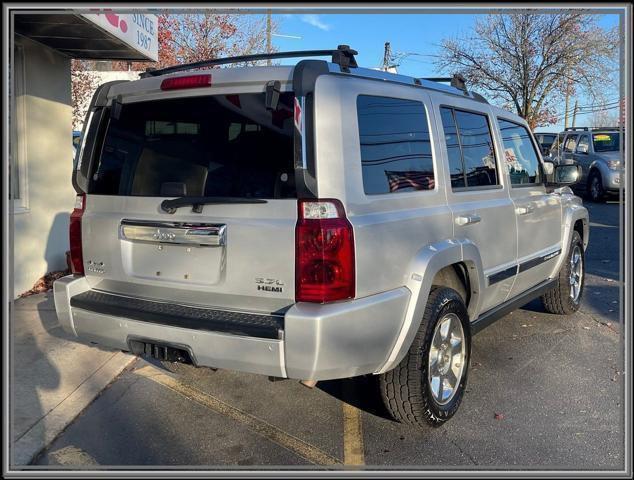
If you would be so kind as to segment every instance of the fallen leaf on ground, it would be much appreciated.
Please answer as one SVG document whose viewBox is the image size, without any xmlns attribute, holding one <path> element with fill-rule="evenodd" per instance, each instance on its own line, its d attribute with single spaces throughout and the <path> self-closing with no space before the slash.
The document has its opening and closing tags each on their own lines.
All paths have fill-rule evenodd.
<svg viewBox="0 0 634 480">
<path fill-rule="evenodd" d="M 69 275 L 70 272 L 67 270 L 62 271 L 57 271 L 46 273 L 44 276 L 37 280 L 33 287 L 29 290 L 19 295 L 20 298 L 26 297 L 32 295 L 46 292 L 52 290 L 53 284 L 54 281 L 64 276 Z"/>
</svg>

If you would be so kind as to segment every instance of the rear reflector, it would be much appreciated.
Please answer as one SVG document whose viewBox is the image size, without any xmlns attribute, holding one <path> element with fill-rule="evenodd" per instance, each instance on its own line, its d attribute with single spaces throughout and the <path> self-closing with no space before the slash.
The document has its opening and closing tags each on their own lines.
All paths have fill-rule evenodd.
<svg viewBox="0 0 634 480">
<path fill-rule="evenodd" d="M 76 197 L 75 207 L 70 216 L 69 233 L 70 252 L 71 262 L 71 272 L 75 275 L 84 275 L 83 256 L 82 248 L 81 221 L 85 208 L 85 195 L 81 194 Z"/>
<path fill-rule="evenodd" d="M 339 200 L 329 199 L 327 200 L 298 200 L 298 220 L 296 228 L 296 302 L 307 302 L 324 303 L 355 297 L 355 266 L 353 229 L 346 217 L 343 206 Z"/>
<path fill-rule="evenodd" d="M 172 90 L 207 87 L 212 85 L 212 74 L 197 74 L 197 75 L 193 75 L 169 78 L 162 81 L 161 86 L 161 90 Z"/>
</svg>

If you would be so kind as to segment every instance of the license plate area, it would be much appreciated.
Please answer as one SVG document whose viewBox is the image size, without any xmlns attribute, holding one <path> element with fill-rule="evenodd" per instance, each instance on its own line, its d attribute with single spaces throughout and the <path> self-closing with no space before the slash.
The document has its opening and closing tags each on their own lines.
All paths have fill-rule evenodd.
<svg viewBox="0 0 634 480">
<path fill-rule="evenodd" d="M 175 222 L 157 222 L 123 219 L 120 225 L 119 234 L 121 245 L 122 263 L 126 276 L 147 280 L 191 285 L 210 286 L 218 285 L 224 278 L 226 263 L 226 224 L 187 223 Z"/>
</svg>

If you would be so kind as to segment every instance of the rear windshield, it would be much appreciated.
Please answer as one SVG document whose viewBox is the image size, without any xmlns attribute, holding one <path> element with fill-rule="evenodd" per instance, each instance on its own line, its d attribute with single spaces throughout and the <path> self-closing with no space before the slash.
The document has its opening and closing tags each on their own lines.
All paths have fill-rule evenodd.
<svg viewBox="0 0 634 480">
<path fill-rule="evenodd" d="M 594 152 L 619 151 L 619 147 L 620 133 L 598 133 L 593 135 Z"/>
<path fill-rule="evenodd" d="M 110 118 L 104 138 L 100 158 L 92 176 L 89 193 L 107 195 L 172 197 L 191 196 L 224 196 L 250 198 L 295 198 L 293 150 L 293 93 L 282 93 L 276 111 L 266 109 L 265 94 L 256 93 L 186 98 L 123 104 L 118 118 Z"/>
</svg>

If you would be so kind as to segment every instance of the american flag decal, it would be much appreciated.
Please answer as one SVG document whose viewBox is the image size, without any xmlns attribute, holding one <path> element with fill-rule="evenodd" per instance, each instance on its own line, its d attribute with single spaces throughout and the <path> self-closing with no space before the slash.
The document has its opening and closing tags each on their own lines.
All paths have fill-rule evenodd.
<svg viewBox="0 0 634 480">
<path fill-rule="evenodd" d="M 416 171 L 385 171 L 388 181 L 389 187 L 391 192 L 397 191 L 402 189 L 411 188 L 415 190 L 430 190 L 434 188 L 434 177 L 433 173 Z"/>
</svg>

